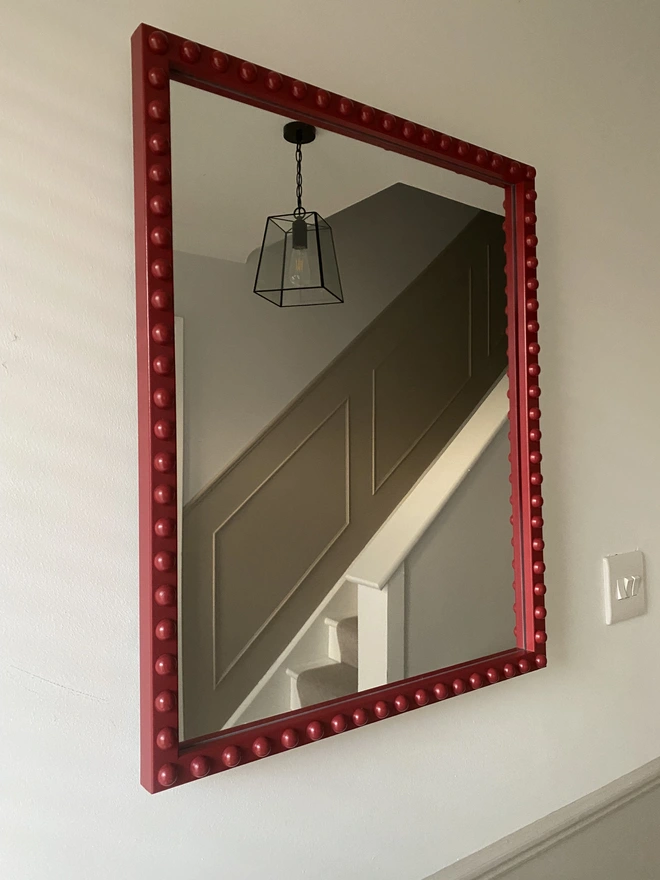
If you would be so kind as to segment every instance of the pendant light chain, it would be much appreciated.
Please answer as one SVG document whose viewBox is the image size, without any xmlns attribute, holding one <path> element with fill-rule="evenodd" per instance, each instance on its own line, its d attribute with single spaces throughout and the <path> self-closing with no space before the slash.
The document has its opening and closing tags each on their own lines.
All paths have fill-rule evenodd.
<svg viewBox="0 0 660 880">
<path fill-rule="evenodd" d="M 303 181 L 302 174 L 302 146 L 299 138 L 296 147 L 296 186 L 297 206 L 294 212 L 294 216 L 299 217 L 303 217 L 306 212 L 302 204 Z"/>
<path fill-rule="evenodd" d="M 290 212 L 272 215 L 267 218 L 253 289 L 255 293 L 279 307 L 318 305 L 344 302 L 331 226 L 316 210 L 307 210 L 303 205 L 303 190 L 302 147 L 315 141 L 317 131 L 313 125 L 297 120 L 293 120 L 283 125 L 283 140 L 295 149 L 296 196 L 295 209 Z M 289 200 L 293 196 L 289 189 Z"/>
</svg>

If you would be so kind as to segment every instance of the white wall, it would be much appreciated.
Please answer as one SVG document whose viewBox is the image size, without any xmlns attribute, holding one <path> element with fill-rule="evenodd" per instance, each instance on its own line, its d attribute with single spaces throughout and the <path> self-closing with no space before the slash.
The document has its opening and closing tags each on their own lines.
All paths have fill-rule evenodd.
<svg viewBox="0 0 660 880">
<path fill-rule="evenodd" d="M 476 215 L 478 210 L 399 183 L 337 213 L 331 220 L 341 273 L 345 302 L 336 308 L 279 308 L 252 292 L 258 255 L 244 263 L 179 252 L 175 256 L 175 312 L 184 318 L 186 344 L 184 362 L 185 408 L 184 503 L 206 486 L 268 426 L 294 398 L 328 366 L 386 306 L 410 284 Z M 217 250 L 223 248 L 220 233 Z"/>
<path fill-rule="evenodd" d="M 417 880 L 660 754 L 660 604 L 656 601 L 660 555 L 658 438 L 660 368 L 657 242 L 660 237 L 657 106 L 659 5 L 653 0 L 517 0 L 401 3 L 396 0 L 300 0 L 222 2 L 26 0 L 3 8 L 0 329 L 2 505 L 2 731 L 0 867 L 10 880 L 178 880 L 348 877 Z M 141 18 L 513 155 L 538 167 L 547 563 L 550 665 L 547 670 L 152 797 L 138 788 L 138 694 L 135 385 L 129 35 Z M 600 557 L 639 545 L 648 553 L 649 615 L 608 629 L 603 625 Z"/>
<path fill-rule="evenodd" d="M 508 453 L 508 421 L 500 429 L 412 550 L 405 562 L 405 672 L 411 676 L 515 647 L 513 603 L 512 536 Z"/>
</svg>

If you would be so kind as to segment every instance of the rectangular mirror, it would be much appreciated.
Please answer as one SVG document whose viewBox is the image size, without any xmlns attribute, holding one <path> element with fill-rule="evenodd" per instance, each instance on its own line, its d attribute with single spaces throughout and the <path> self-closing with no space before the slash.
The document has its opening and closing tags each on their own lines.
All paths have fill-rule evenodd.
<svg viewBox="0 0 660 880">
<path fill-rule="evenodd" d="M 145 465 L 149 527 L 143 611 L 160 653 L 150 661 L 148 758 L 151 791 L 471 690 L 545 665 L 538 440 L 535 246 L 532 179 L 520 164 L 405 122 L 317 89 L 314 101 L 304 85 L 144 26 L 135 34 L 137 110 L 147 116 L 146 131 L 136 138 L 136 181 L 146 180 L 147 200 L 138 188 L 138 297 L 146 297 L 150 339 L 141 381 L 149 385 Z M 140 263 L 142 221 L 148 231 L 148 252 Z"/>
<path fill-rule="evenodd" d="M 303 204 L 323 217 L 334 241 L 333 287 L 344 299 L 318 297 L 320 277 L 311 228 L 299 258 L 314 264 L 303 288 L 294 286 L 296 249 L 263 235 L 267 217 L 291 214 L 296 206 L 296 145 L 285 140 L 281 115 L 173 82 L 171 94 L 175 319 L 179 325 L 177 368 L 182 481 L 181 602 L 181 705 L 184 736 L 196 737 L 510 648 L 514 643 L 511 516 L 507 430 L 504 240 L 501 189 L 317 127 L 314 141 L 301 146 Z M 284 271 L 285 309 L 254 293 L 255 279 L 273 263 L 272 294 Z M 269 222 L 286 240 L 288 219 Z"/>
</svg>

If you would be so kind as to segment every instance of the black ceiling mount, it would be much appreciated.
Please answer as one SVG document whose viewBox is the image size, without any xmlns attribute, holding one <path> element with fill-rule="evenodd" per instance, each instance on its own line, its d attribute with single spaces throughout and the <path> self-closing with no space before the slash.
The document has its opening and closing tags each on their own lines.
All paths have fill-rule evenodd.
<svg viewBox="0 0 660 880">
<path fill-rule="evenodd" d="M 307 144 L 315 141 L 316 131 L 314 126 L 303 122 L 293 121 L 284 125 L 283 130 L 284 139 L 288 142 L 294 144 Z"/>
</svg>

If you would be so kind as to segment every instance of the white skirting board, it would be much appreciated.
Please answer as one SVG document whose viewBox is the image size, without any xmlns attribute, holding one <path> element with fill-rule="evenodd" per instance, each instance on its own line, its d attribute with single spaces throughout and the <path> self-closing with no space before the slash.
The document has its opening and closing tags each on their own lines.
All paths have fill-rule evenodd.
<svg viewBox="0 0 660 880">
<path fill-rule="evenodd" d="M 525 871 L 524 877 L 536 877 L 534 861 L 553 848 L 560 848 L 562 843 L 593 826 L 615 811 L 622 811 L 617 823 L 623 830 L 627 821 L 631 823 L 630 849 L 640 846 L 655 847 L 658 854 L 657 874 L 627 873 L 626 877 L 610 875 L 603 880 L 631 880 L 638 877 L 660 877 L 660 855 L 657 840 L 646 837 L 641 842 L 638 835 L 635 840 L 633 820 L 626 817 L 625 808 L 632 806 L 635 801 L 660 787 L 660 757 L 586 796 L 517 831 L 472 855 L 429 876 L 425 880 L 498 880 L 516 872 L 516 878 L 523 876 L 516 871 L 527 864 L 529 872 Z M 584 865 L 584 874 L 572 868 L 571 878 L 593 878 L 588 865 L 589 855 L 586 851 L 580 860 Z M 538 875 L 545 878 L 547 873 L 542 869 Z"/>
</svg>

